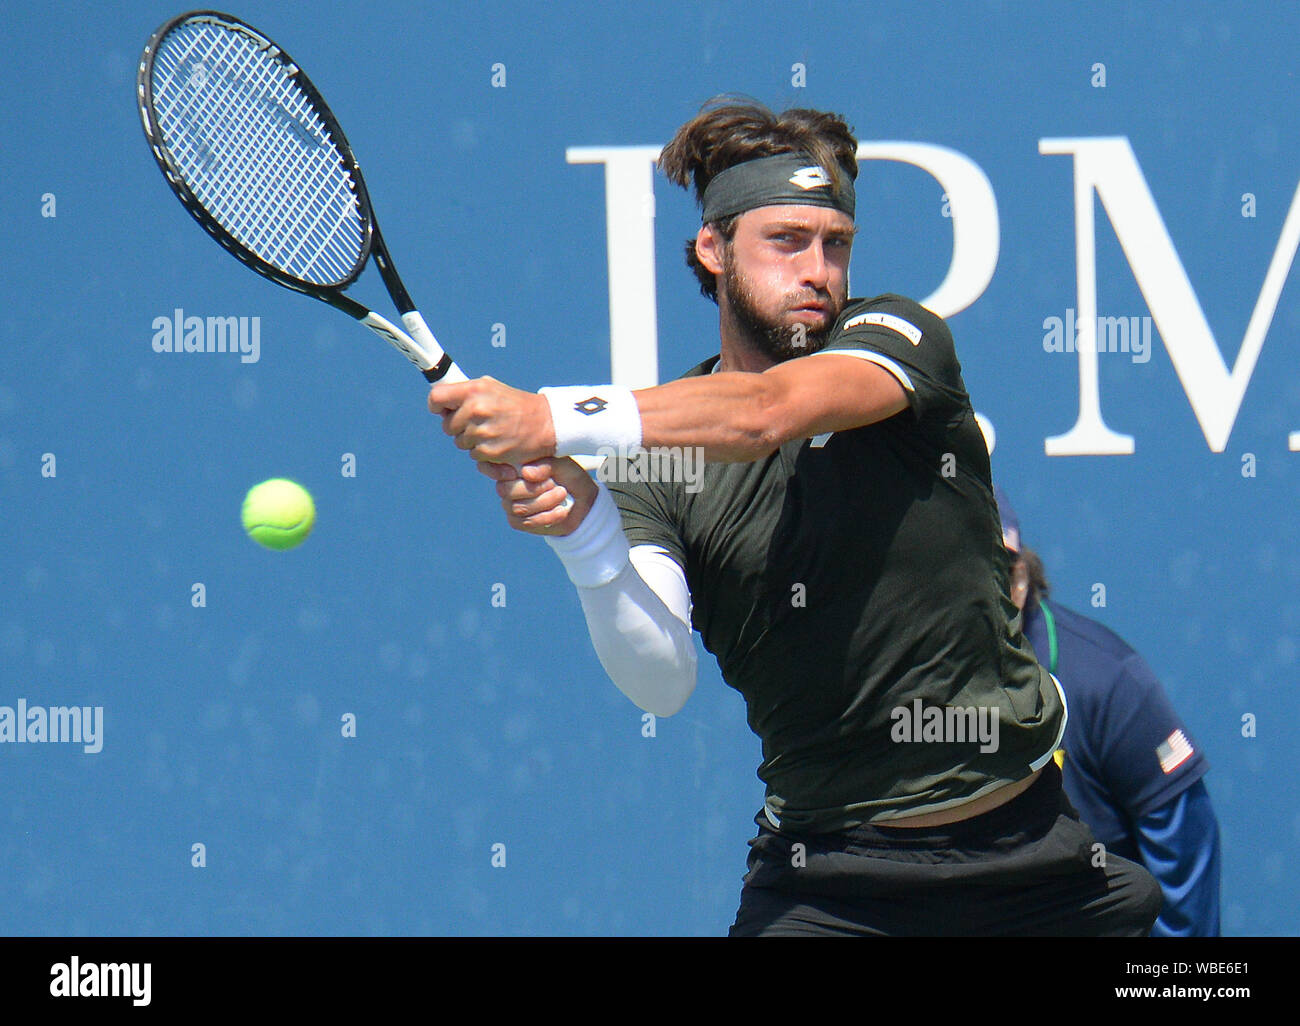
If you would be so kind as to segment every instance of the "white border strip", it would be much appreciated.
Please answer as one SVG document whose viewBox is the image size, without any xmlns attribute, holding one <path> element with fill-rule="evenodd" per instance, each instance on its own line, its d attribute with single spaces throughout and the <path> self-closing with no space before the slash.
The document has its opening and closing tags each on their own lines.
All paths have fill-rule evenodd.
<svg viewBox="0 0 1300 1026">
<path fill-rule="evenodd" d="M 877 364 L 891 373 L 908 392 L 915 392 L 915 389 L 907 374 L 901 366 L 886 356 L 872 351 L 853 349 L 824 349 L 809 355 L 844 355 L 856 357 Z"/>
</svg>

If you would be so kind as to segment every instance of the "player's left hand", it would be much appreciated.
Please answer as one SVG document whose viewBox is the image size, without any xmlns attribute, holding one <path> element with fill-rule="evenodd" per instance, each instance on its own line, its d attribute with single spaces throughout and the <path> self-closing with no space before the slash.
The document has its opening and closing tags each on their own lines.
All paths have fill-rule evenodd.
<svg viewBox="0 0 1300 1026">
<path fill-rule="evenodd" d="M 476 462 L 476 469 L 497 482 L 496 488 L 511 527 L 522 532 L 540 535 L 563 536 L 575 532 L 595 503 L 599 487 L 579 464 L 568 458 L 541 460 L 516 467 L 484 461 Z M 565 506 L 566 496 L 572 498 L 572 502 Z"/>
<path fill-rule="evenodd" d="M 537 459 L 554 455 L 555 439 L 549 404 L 544 396 L 516 389 L 487 376 L 464 382 L 434 384 L 430 390 L 428 404 L 430 411 L 442 417 L 444 433 L 454 437 L 456 446 L 468 451 L 475 460 L 520 465 Z"/>
</svg>

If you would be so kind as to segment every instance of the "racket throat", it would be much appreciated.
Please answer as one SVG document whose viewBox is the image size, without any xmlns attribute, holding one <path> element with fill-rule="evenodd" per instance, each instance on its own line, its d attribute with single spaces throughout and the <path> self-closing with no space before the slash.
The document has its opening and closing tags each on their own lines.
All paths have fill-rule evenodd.
<svg viewBox="0 0 1300 1026">
<path fill-rule="evenodd" d="M 469 380 L 466 376 L 442 348 L 418 311 L 413 308 L 401 313 L 401 320 L 407 332 L 426 353 L 430 354 L 432 366 L 424 370 L 425 377 L 432 383 L 440 381 L 455 382 Z"/>
<path fill-rule="evenodd" d="M 426 373 L 434 367 L 435 361 L 413 340 L 394 324 L 372 310 L 357 319 L 376 334 L 390 343 L 409 360 Z"/>
<path fill-rule="evenodd" d="M 445 380 L 465 380 L 465 376 L 456 367 L 450 356 L 434 345 L 440 356 L 436 358 L 405 332 L 382 316 L 372 311 L 368 311 L 357 319 L 376 334 L 387 341 L 420 369 L 430 384 Z M 407 319 L 411 314 L 403 316 L 404 323 L 411 324 Z"/>
</svg>

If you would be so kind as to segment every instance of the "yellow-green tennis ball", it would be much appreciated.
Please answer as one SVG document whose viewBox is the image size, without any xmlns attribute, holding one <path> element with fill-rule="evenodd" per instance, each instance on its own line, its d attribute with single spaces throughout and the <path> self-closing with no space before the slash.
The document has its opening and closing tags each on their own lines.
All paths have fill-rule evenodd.
<svg viewBox="0 0 1300 1026">
<path fill-rule="evenodd" d="M 287 479 L 278 478 L 265 481 L 255 486 L 247 494 L 242 505 L 242 523 L 249 536 L 264 547 L 276 550 L 285 550 L 295 547 L 307 537 L 315 521 L 315 508 L 311 495 L 297 483 Z"/>
</svg>

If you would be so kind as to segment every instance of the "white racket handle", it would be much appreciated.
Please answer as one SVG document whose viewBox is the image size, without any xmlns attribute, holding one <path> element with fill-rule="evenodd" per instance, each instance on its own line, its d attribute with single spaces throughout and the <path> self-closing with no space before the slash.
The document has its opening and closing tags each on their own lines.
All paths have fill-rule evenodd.
<svg viewBox="0 0 1300 1026">
<path fill-rule="evenodd" d="M 437 365 L 446 355 L 419 312 L 413 309 L 412 311 L 402 314 L 401 319 L 407 331 L 430 360 L 421 370 L 426 370 Z M 439 382 L 452 383 L 470 380 L 453 361 Z"/>
</svg>

